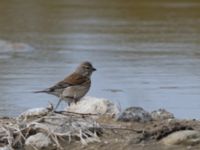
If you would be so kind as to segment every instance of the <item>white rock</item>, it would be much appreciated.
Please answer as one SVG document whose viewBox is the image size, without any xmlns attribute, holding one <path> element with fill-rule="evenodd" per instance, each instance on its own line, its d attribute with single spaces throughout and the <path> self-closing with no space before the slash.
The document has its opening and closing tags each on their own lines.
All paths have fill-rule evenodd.
<svg viewBox="0 0 200 150">
<path fill-rule="evenodd" d="M 35 150 L 34 146 L 35 147 L 39 150 L 53 150 L 55 149 L 55 145 L 54 145 L 49 137 L 43 133 L 38 133 L 35 135 L 33 135 L 28 138 L 25 142 L 25 150 Z"/>
<path fill-rule="evenodd" d="M 162 143 L 166 145 L 192 145 L 199 144 L 200 142 L 200 133 L 199 131 L 191 130 L 184 130 L 182 131 L 178 131 L 171 134 L 161 140 L 161 144 Z"/>
<path fill-rule="evenodd" d="M 18 120 L 28 120 L 26 119 L 30 118 L 38 116 L 43 116 L 47 114 L 51 111 L 52 111 L 53 107 L 51 104 L 46 108 L 43 107 L 39 108 L 35 108 L 29 109 L 26 111 L 19 115 Z"/>
<path fill-rule="evenodd" d="M 75 104 L 73 103 L 66 109 L 67 111 L 79 113 L 87 113 L 103 115 L 105 114 L 108 115 L 115 116 L 120 112 L 118 107 L 112 102 L 106 99 L 102 98 L 90 97 L 89 96 L 82 98 L 80 101 Z"/>
<path fill-rule="evenodd" d="M 5 147 L 0 147 L 0 150 L 10 150 L 12 149 L 7 146 L 3 146 Z"/>
</svg>

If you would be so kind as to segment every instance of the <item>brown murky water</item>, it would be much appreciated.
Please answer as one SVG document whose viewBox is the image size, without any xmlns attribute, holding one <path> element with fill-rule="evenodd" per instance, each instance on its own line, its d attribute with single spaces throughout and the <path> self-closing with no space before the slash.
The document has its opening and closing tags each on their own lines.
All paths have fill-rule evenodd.
<svg viewBox="0 0 200 150">
<path fill-rule="evenodd" d="M 91 1 L 87 0 L 61 0 L 57 1 L 53 0 L 19 0 L 17 1 L 11 0 L 0 2 L 0 40 L 5 40 L 11 42 L 21 42 L 27 44 L 34 48 L 27 48 L 23 51 L 19 51 L 14 52 L 8 48 L 3 47 L 3 49 L 0 41 L 0 115 L 16 116 L 21 112 L 29 108 L 46 106 L 49 101 L 54 103 L 57 102 L 57 98 L 43 94 L 33 94 L 31 91 L 42 89 L 52 85 L 63 78 L 67 74 L 78 64 L 84 60 L 90 60 L 98 70 L 94 75 L 92 88 L 88 94 L 92 96 L 108 98 L 121 105 L 122 108 L 134 105 L 143 107 L 148 110 L 164 108 L 172 112 L 179 118 L 200 118 L 200 25 L 200 1 L 196 0 L 169 0 L 136 0 L 132 1 L 128 0 L 100 0 L 102 1 L 95 0 Z M 61 107 L 65 107 L 64 103 Z"/>
</svg>

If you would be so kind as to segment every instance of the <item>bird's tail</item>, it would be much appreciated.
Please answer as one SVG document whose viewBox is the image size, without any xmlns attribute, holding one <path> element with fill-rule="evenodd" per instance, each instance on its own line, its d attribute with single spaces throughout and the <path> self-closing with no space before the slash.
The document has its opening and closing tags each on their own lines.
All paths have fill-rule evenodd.
<svg viewBox="0 0 200 150">
<path fill-rule="evenodd" d="M 46 90 L 35 91 L 32 93 L 48 93 L 49 91 L 49 89 L 44 89 Z"/>
</svg>

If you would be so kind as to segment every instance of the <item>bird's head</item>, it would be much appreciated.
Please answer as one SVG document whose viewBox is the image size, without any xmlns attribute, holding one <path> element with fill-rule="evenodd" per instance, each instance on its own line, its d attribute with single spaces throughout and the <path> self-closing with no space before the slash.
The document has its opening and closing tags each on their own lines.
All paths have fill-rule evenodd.
<svg viewBox="0 0 200 150">
<path fill-rule="evenodd" d="M 92 62 L 86 61 L 84 62 L 83 62 L 79 65 L 75 71 L 77 73 L 81 74 L 81 75 L 90 77 L 93 72 L 96 71 L 96 67 L 95 69 L 92 64 L 90 63 Z"/>
</svg>

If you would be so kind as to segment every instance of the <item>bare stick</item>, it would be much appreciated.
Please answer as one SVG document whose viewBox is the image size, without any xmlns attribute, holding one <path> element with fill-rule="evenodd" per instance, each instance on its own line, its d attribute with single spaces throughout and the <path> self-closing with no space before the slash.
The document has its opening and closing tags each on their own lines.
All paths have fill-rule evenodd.
<svg viewBox="0 0 200 150">
<path fill-rule="evenodd" d="M 100 124 L 100 128 L 107 129 L 109 129 L 113 130 L 111 129 L 122 130 L 127 130 L 132 131 L 137 133 L 141 133 L 145 132 L 142 130 L 138 130 L 130 128 L 118 126 L 109 125 L 105 124 Z"/>
<path fill-rule="evenodd" d="M 70 114 L 74 115 L 72 114 L 77 115 L 88 116 L 92 116 L 92 115 L 96 116 L 99 114 L 86 113 L 80 113 L 67 111 L 53 111 L 56 113 L 66 115 L 64 114 L 68 115 L 66 114 Z"/>
</svg>

